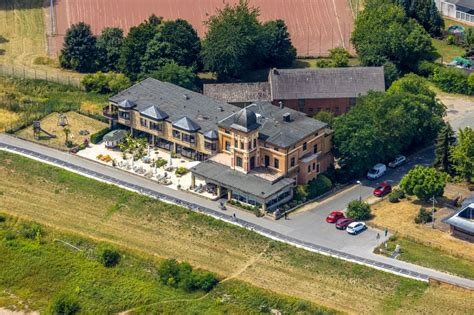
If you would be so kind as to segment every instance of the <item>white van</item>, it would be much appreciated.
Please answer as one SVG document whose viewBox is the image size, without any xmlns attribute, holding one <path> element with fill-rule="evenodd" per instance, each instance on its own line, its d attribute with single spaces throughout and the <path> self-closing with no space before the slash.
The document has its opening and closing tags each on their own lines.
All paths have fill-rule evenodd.
<svg viewBox="0 0 474 315">
<path fill-rule="evenodd" d="M 370 180 L 376 179 L 382 176 L 383 176 L 387 169 L 385 164 L 379 163 L 369 170 L 367 174 L 367 178 Z"/>
</svg>

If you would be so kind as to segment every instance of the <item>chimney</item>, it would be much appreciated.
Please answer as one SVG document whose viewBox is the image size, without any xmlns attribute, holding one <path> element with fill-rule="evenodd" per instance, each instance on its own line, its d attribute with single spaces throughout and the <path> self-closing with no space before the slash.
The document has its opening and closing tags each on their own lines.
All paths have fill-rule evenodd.
<svg viewBox="0 0 474 315">
<path fill-rule="evenodd" d="M 278 69 L 277 68 L 273 68 L 272 70 L 274 75 L 279 75 Z"/>
<path fill-rule="evenodd" d="M 282 101 L 277 102 L 279 103 L 280 110 L 281 108 L 282 110 L 284 106 Z"/>
<path fill-rule="evenodd" d="M 184 98 L 184 99 L 188 100 L 189 98 L 190 97 L 186 94 L 183 94 Z"/>
<path fill-rule="evenodd" d="M 291 117 L 290 113 L 287 113 L 283 114 L 283 119 L 285 122 L 289 122 L 291 121 Z"/>
<path fill-rule="evenodd" d="M 219 111 L 221 112 L 225 111 L 224 110 L 222 106 L 218 106 Z"/>
</svg>

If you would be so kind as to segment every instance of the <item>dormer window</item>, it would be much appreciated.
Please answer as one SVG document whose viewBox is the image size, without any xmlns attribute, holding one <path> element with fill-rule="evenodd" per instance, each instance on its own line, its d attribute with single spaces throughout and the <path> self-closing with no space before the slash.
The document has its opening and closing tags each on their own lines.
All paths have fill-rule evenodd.
<svg viewBox="0 0 474 315">
<path fill-rule="evenodd" d="M 119 118 L 126 120 L 130 120 L 130 113 L 128 112 L 123 111 L 119 111 Z"/>
</svg>

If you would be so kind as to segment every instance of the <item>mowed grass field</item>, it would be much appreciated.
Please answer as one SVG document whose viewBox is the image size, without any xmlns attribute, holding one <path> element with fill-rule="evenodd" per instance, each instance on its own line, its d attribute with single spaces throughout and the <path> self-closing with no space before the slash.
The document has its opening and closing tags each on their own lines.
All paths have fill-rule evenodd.
<svg viewBox="0 0 474 315">
<path fill-rule="evenodd" d="M 241 314 L 256 311 L 268 312 L 271 308 L 286 313 L 302 312 L 334 315 L 334 311 L 320 307 L 303 300 L 275 294 L 234 279 L 224 279 L 208 294 L 202 291 L 188 292 L 162 284 L 159 280 L 158 267 L 162 261 L 156 257 L 120 250 L 121 258 L 117 266 L 108 269 L 98 262 L 97 255 L 98 249 L 103 245 L 84 238 L 59 232 L 55 229 L 40 227 L 41 232 L 32 239 L 25 236 L 25 232 L 30 230 L 36 224 L 7 217 L 5 221 L 0 221 L 0 289 L 5 289 L 9 293 L 0 294 L 0 308 L 15 310 L 36 310 L 43 313 L 55 296 L 62 294 L 69 296 L 78 302 L 82 314 L 109 314 L 131 309 L 136 313 L 156 312 L 189 314 L 194 313 L 226 313 Z"/>
<path fill-rule="evenodd" d="M 474 312 L 474 292 L 443 285 L 429 285 L 347 262 L 309 252 L 287 245 L 272 241 L 257 234 L 172 205 L 166 204 L 50 166 L 5 152 L 0 152 L 0 211 L 23 218 L 29 219 L 98 241 L 109 241 L 121 247 L 161 257 L 171 257 L 190 262 L 194 266 L 215 272 L 223 278 L 231 276 L 240 271 L 234 278 L 277 293 L 305 299 L 320 305 L 350 313 L 434 313 L 466 314 Z"/>
</svg>

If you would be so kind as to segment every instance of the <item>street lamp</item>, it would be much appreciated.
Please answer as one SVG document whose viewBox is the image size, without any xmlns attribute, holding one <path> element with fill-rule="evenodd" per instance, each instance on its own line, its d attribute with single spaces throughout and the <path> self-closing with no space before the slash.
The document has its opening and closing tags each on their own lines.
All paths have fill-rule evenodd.
<svg viewBox="0 0 474 315">
<path fill-rule="evenodd" d="M 360 202 L 362 198 L 361 197 L 361 185 L 362 185 L 361 181 L 357 180 L 356 182 L 359 186 L 358 191 L 359 189 L 359 200 Z"/>
</svg>

